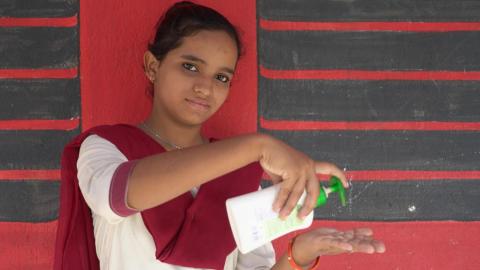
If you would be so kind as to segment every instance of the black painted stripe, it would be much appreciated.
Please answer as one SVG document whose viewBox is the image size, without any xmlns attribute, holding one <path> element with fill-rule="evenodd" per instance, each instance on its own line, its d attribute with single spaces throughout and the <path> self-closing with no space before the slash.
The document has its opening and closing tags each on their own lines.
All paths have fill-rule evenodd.
<svg viewBox="0 0 480 270">
<path fill-rule="evenodd" d="M 371 181 L 355 181 L 347 192 L 348 203 L 347 207 L 341 207 L 335 195 L 331 197 L 327 204 L 315 210 L 315 218 L 319 220 L 324 219 L 374 221 L 407 221 L 430 220 L 452 220 L 469 221 L 480 220 L 480 180 L 465 180 L 459 181 L 437 180 L 435 181 L 397 181 L 393 182 Z M 58 205 L 59 181 L 0 181 L 0 221 L 35 222 L 44 222 L 53 220 L 57 217 Z M 263 186 L 268 186 L 264 181 Z"/>
<path fill-rule="evenodd" d="M 374 81 L 292 80 L 270 80 L 260 76 L 259 83 L 259 112 L 262 117 L 273 120 L 363 121 L 480 121 L 480 82 L 475 81 Z"/>
<path fill-rule="evenodd" d="M 480 42 L 480 32 L 415 33 L 395 32 L 338 32 L 304 31 L 285 32 L 281 31 L 265 31 L 259 30 L 259 56 L 260 64 L 266 68 L 283 70 L 326 69 L 371 70 L 438 70 L 475 71 L 480 70 L 480 56 L 477 46 Z"/>
<path fill-rule="evenodd" d="M 78 0 L 8 0 L 4 0 L 0 2 L 0 17 L 67 17 L 72 16 L 78 12 Z"/>
<path fill-rule="evenodd" d="M 78 63 L 79 48 L 78 43 L 78 31 L 76 27 L 64 28 L 32 27 L 34 28 L 24 27 L 5 27 L 0 29 L 0 39 L 3 43 L 0 47 L 0 68 L 5 69 L 38 68 L 53 69 L 57 68 L 66 69 L 76 67 Z"/>
<path fill-rule="evenodd" d="M 0 160 L 0 170 L 5 170 L 28 169 L 32 170 L 41 169 L 58 169 L 60 166 L 60 157 L 64 147 L 73 137 L 79 133 L 78 129 L 70 131 L 44 130 L 36 131 L 23 130 L 21 131 L 0 130 L 0 147 L 1 151 Z"/>
<path fill-rule="evenodd" d="M 473 221 L 480 220 L 480 180 L 435 180 L 433 181 L 400 181 L 388 182 L 376 181 L 353 181 L 351 188 L 347 190 L 347 197 L 348 203 L 346 207 L 342 207 L 336 194 L 332 195 L 324 206 L 315 209 L 315 219 L 320 220 L 326 219 L 343 220 L 372 221 L 433 221 L 446 220 Z M 270 185 L 269 181 L 263 181 L 262 186 Z"/>
<path fill-rule="evenodd" d="M 65 79 L 53 80 L 48 79 L 44 80 L 0 80 L 0 120 L 17 119 L 67 119 L 80 117 L 80 96 L 79 83 L 78 79 L 73 79 L 69 80 Z"/>
<path fill-rule="evenodd" d="M 312 21 L 380 21 L 384 20 L 397 21 L 480 21 L 480 2 L 476 0 L 437 0 L 433 1 L 417 0 L 370 0 L 366 1 L 310 0 L 259 0 L 257 3 L 257 9 L 260 17 L 273 20 Z"/>
<path fill-rule="evenodd" d="M 59 196 L 59 181 L 2 181 L 0 183 L 0 221 L 17 222 L 48 222 L 56 219 L 58 214 Z"/>
<path fill-rule="evenodd" d="M 309 154 L 313 158 L 317 160 L 327 160 L 336 164 L 340 167 L 345 167 L 350 170 L 480 170 L 480 133 L 475 131 L 392 131 L 279 131 L 267 130 L 259 128 L 259 130 L 268 133 L 285 141 L 294 147 Z"/>
</svg>

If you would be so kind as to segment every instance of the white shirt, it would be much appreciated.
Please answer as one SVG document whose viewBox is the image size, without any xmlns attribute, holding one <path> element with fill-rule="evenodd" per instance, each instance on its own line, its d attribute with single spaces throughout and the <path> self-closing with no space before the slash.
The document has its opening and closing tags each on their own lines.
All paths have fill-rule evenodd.
<svg viewBox="0 0 480 270">
<path fill-rule="evenodd" d="M 196 269 L 163 263 L 155 258 L 156 249 L 153 238 L 146 228 L 140 213 L 124 217 L 117 215 L 111 208 L 109 202 L 109 194 L 111 179 L 117 167 L 122 163 L 128 160 L 114 144 L 96 135 L 91 135 L 85 139 L 81 146 L 77 163 L 79 186 L 85 200 L 92 212 L 96 250 L 100 263 L 100 270 L 131 270 L 135 269 L 150 270 L 179 270 Z M 236 248 L 226 259 L 224 270 L 231 270 L 258 269 L 270 269 L 275 262 L 275 255 L 273 246 L 269 243 L 247 254 L 241 254 Z"/>
</svg>

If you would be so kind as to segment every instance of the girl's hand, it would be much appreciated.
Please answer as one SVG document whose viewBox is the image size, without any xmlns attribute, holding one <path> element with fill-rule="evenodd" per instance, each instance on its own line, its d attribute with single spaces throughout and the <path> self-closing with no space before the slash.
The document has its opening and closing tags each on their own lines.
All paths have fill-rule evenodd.
<svg viewBox="0 0 480 270">
<path fill-rule="evenodd" d="M 319 256 L 328 255 L 335 255 L 345 253 L 351 253 L 355 252 L 371 254 L 376 253 L 381 253 L 385 252 L 385 246 L 383 242 L 374 239 L 373 236 L 372 230 L 368 228 L 361 228 L 345 231 L 340 231 L 329 228 L 320 228 L 298 235 L 294 241 L 292 251 L 293 258 L 298 265 L 307 266 Z"/>
<path fill-rule="evenodd" d="M 262 150 L 262 154 L 259 161 L 264 170 L 271 178 L 274 184 L 281 182 L 280 190 L 273 206 L 274 211 L 279 211 L 280 218 L 284 218 L 288 216 L 296 205 L 302 194 L 306 189 L 307 195 L 305 201 L 298 215 L 302 219 L 310 213 L 315 206 L 317 198 L 319 194 L 319 184 L 316 174 L 335 175 L 342 181 L 344 187 L 349 187 L 344 173 L 340 169 L 331 163 L 314 161 L 307 156 L 284 143 L 270 136 L 266 136 L 266 141 Z"/>
</svg>

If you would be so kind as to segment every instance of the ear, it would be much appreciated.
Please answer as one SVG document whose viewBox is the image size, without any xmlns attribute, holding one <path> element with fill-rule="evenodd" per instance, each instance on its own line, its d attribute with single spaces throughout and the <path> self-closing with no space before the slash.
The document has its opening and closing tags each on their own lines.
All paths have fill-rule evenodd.
<svg viewBox="0 0 480 270">
<path fill-rule="evenodd" d="M 150 51 L 146 51 L 144 54 L 144 69 L 146 77 L 153 83 L 154 82 L 156 73 L 158 69 L 159 63 L 159 62 L 156 58 Z"/>
</svg>

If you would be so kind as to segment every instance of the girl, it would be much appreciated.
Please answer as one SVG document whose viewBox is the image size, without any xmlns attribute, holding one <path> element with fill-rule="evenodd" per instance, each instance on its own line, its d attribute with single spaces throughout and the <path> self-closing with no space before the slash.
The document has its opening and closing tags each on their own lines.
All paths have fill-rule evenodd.
<svg viewBox="0 0 480 270">
<path fill-rule="evenodd" d="M 360 229 L 344 232 L 328 229 L 317 229 L 300 235 L 289 245 L 289 252 L 276 262 L 273 248 L 270 243 L 247 254 L 240 254 L 236 249 L 226 215 L 225 202 L 227 198 L 257 190 L 262 172 L 267 172 L 275 182 L 281 182 L 280 192 L 273 206 L 281 218 L 288 216 L 305 189 L 308 195 L 298 217 L 303 218 L 311 212 L 319 192 L 316 173 L 335 175 L 347 186 L 344 174 L 333 164 L 315 161 L 273 137 L 261 134 L 251 134 L 223 140 L 208 139 L 201 135 L 201 125 L 218 110 L 228 96 L 230 84 L 241 52 L 241 43 L 237 31 L 226 18 L 210 8 L 189 2 L 181 2 L 172 6 L 160 21 L 154 41 L 144 56 L 145 74 L 152 84 L 153 108 L 148 118 L 137 126 L 121 125 L 95 127 L 81 134 L 66 147 L 62 159 L 61 205 L 55 255 L 55 269 L 147 269 L 291 269 L 314 268 L 319 256 L 351 252 L 384 252 L 384 244 L 373 239 L 369 229 Z"/>
</svg>

